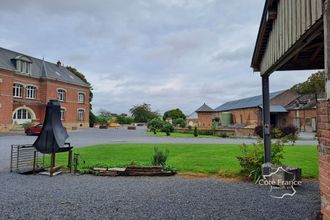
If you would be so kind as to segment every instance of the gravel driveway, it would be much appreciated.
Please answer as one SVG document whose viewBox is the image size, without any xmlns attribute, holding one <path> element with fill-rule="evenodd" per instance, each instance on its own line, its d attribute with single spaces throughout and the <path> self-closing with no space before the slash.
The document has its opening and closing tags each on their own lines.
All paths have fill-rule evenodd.
<svg viewBox="0 0 330 220">
<path fill-rule="evenodd" d="M 259 186 L 249 183 L 241 183 L 225 182 L 221 180 L 200 178 L 196 179 L 177 177 L 96 177 L 88 175 L 78 176 L 63 175 L 52 178 L 44 176 L 23 175 L 0 172 L 1 185 L 0 190 L 0 219 L 137 219 L 312 219 L 320 207 L 318 182 L 308 182 L 297 189 L 297 194 L 291 198 L 277 199 L 271 198 L 268 194 L 269 188 L 265 186 Z"/>
</svg>

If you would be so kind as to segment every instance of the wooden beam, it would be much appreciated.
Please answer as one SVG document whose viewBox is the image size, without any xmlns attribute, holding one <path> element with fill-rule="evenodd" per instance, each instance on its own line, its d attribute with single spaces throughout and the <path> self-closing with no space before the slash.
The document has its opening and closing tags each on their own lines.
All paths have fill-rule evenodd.
<svg viewBox="0 0 330 220">
<path fill-rule="evenodd" d="M 275 71 L 279 69 L 293 58 L 316 38 L 321 34 L 322 34 L 322 20 L 320 20 L 315 24 L 307 31 L 305 33 L 290 49 L 286 51 L 284 55 L 279 59 L 269 68 L 265 71 L 260 73 L 262 74 L 260 75 L 266 74 L 270 74 Z"/>
<path fill-rule="evenodd" d="M 324 3 L 323 21 L 324 25 L 324 61 L 325 71 L 327 79 L 326 86 L 327 99 L 329 100 L 330 98 L 330 4 L 329 0 L 325 0 Z"/>
</svg>

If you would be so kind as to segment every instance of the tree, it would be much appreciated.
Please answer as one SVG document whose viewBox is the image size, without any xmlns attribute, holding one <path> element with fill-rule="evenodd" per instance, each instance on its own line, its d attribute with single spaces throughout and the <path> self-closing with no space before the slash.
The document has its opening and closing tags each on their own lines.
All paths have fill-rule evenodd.
<svg viewBox="0 0 330 220">
<path fill-rule="evenodd" d="M 294 85 L 291 89 L 299 94 L 314 94 L 317 99 L 317 96 L 324 92 L 325 92 L 325 85 L 326 79 L 325 72 L 323 71 L 319 71 L 319 72 L 312 74 L 305 82 Z"/>
<path fill-rule="evenodd" d="M 97 121 L 97 117 L 92 113 L 94 112 L 90 112 L 89 122 L 89 126 L 92 127 L 94 127 L 94 125 Z"/>
<path fill-rule="evenodd" d="M 168 122 L 164 122 L 162 127 L 161 131 L 166 133 L 167 136 L 170 136 L 170 133 L 174 131 L 174 128 L 172 124 Z"/>
<path fill-rule="evenodd" d="M 158 118 L 159 116 L 157 112 L 153 112 L 151 109 L 150 104 L 147 104 L 145 103 L 141 105 L 135 105 L 129 110 L 133 117 L 134 117 L 134 121 L 140 123 L 146 123 L 151 120 L 155 118 Z"/>
<path fill-rule="evenodd" d="M 185 128 L 186 126 L 186 120 L 182 118 L 179 118 L 172 120 L 172 124 L 175 126 L 180 126 L 178 127 Z"/>
<path fill-rule="evenodd" d="M 116 115 L 116 119 L 117 123 L 122 124 L 131 124 L 133 122 L 133 118 L 129 116 L 118 115 L 117 117 Z"/>
<path fill-rule="evenodd" d="M 163 128 L 163 123 L 164 125 L 163 120 L 162 122 L 159 118 L 155 118 L 149 121 L 147 127 L 148 125 L 149 130 L 153 132 L 155 134 L 157 134 L 158 131 Z"/>
<path fill-rule="evenodd" d="M 164 121 L 168 119 L 169 118 L 173 120 L 176 119 L 180 118 L 185 119 L 186 119 L 185 113 L 184 115 L 183 113 L 178 107 L 177 109 L 173 109 L 165 112 L 163 116 L 163 119 Z"/>
<path fill-rule="evenodd" d="M 99 112 L 99 116 L 106 117 L 104 118 L 108 118 L 112 117 L 113 114 L 110 112 L 104 109 L 100 109 Z"/>
</svg>

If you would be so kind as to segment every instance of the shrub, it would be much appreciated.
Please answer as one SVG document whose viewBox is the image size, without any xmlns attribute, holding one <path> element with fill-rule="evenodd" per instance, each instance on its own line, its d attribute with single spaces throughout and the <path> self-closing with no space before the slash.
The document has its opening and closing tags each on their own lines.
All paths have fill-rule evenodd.
<svg viewBox="0 0 330 220">
<path fill-rule="evenodd" d="M 287 142 L 291 142 L 291 145 L 294 146 L 296 141 L 297 141 L 298 137 L 297 135 L 290 134 L 285 136 L 282 138 L 283 141 L 287 143 Z"/>
<path fill-rule="evenodd" d="M 195 137 L 198 137 L 198 133 L 197 126 L 194 126 L 194 132 L 193 133 Z"/>
<path fill-rule="evenodd" d="M 25 122 L 27 123 L 23 123 L 22 126 L 24 129 L 34 126 L 35 125 L 31 122 Z"/>
<path fill-rule="evenodd" d="M 134 120 L 133 117 L 127 116 L 122 116 L 120 115 L 116 117 L 116 121 L 120 124 L 125 124 L 127 125 L 133 123 Z"/>
<path fill-rule="evenodd" d="M 167 136 L 170 136 L 170 133 L 174 131 L 174 128 L 172 124 L 168 122 L 164 122 L 166 123 L 163 123 L 163 125 L 161 129 L 161 131 L 166 133 Z"/>
<path fill-rule="evenodd" d="M 263 126 L 261 125 L 259 125 L 255 127 L 254 131 L 255 135 L 260 136 L 258 137 L 263 138 Z"/>
<path fill-rule="evenodd" d="M 174 119 L 172 122 L 174 126 L 179 126 L 177 127 L 185 128 L 186 126 L 186 120 L 182 118 L 176 118 L 178 119 Z"/>
<path fill-rule="evenodd" d="M 218 136 L 223 138 L 227 138 L 230 136 L 225 132 L 220 132 Z"/>
<path fill-rule="evenodd" d="M 264 152 L 263 145 L 262 143 L 258 143 L 251 146 L 247 146 L 249 145 L 243 144 L 241 147 L 241 156 L 236 157 L 239 161 L 241 167 L 241 171 L 243 174 L 247 174 L 249 178 L 253 178 L 254 181 L 258 181 L 261 178 L 262 174 L 262 167 L 261 167 L 264 162 Z M 283 158 L 283 147 L 284 143 L 280 140 L 279 140 L 272 144 L 272 162 L 273 164 L 282 165 L 281 161 Z"/>
<path fill-rule="evenodd" d="M 158 147 L 155 147 L 154 149 L 154 153 L 152 161 L 152 165 L 158 166 L 162 166 L 165 167 L 167 158 L 168 157 L 168 153 L 169 153 L 168 149 L 165 149 L 165 151 L 159 150 Z"/>
<path fill-rule="evenodd" d="M 281 129 L 277 128 L 275 128 L 271 131 L 272 137 L 273 137 L 277 139 L 283 137 L 283 135 Z"/>
<path fill-rule="evenodd" d="M 154 134 L 158 134 L 156 133 L 163 128 L 164 122 L 162 121 L 158 118 L 153 118 L 155 119 L 150 120 L 147 125 L 148 129 L 154 133 Z"/>
<path fill-rule="evenodd" d="M 295 136 L 297 134 L 298 130 L 295 126 L 288 126 L 281 128 L 281 131 L 283 135 L 284 136 L 293 135 Z"/>
<path fill-rule="evenodd" d="M 191 125 L 187 125 L 189 126 L 187 127 L 189 131 L 191 131 L 193 127 Z"/>
</svg>

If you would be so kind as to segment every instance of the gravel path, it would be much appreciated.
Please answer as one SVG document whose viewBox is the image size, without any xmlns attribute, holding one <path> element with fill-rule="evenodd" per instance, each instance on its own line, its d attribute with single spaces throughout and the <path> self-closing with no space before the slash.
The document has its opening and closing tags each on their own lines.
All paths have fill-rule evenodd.
<svg viewBox="0 0 330 220">
<path fill-rule="evenodd" d="M 78 176 L 63 175 L 52 178 L 44 176 L 22 175 L 4 172 L 0 172 L 1 185 L 0 190 L 0 219 L 308 219 L 312 219 L 315 215 L 320 206 L 319 195 L 319 187 L 317 182 L 308 182 L 297 189 L 297 194 L 293 197 L 282 199 L 271 198 L 268 193 L 269 188 L 265 186 L 259 186 L 249 183 L 231 183 L 216 179 L 172 177 L 96 177 L 88 175 Z"/>
</svg>

